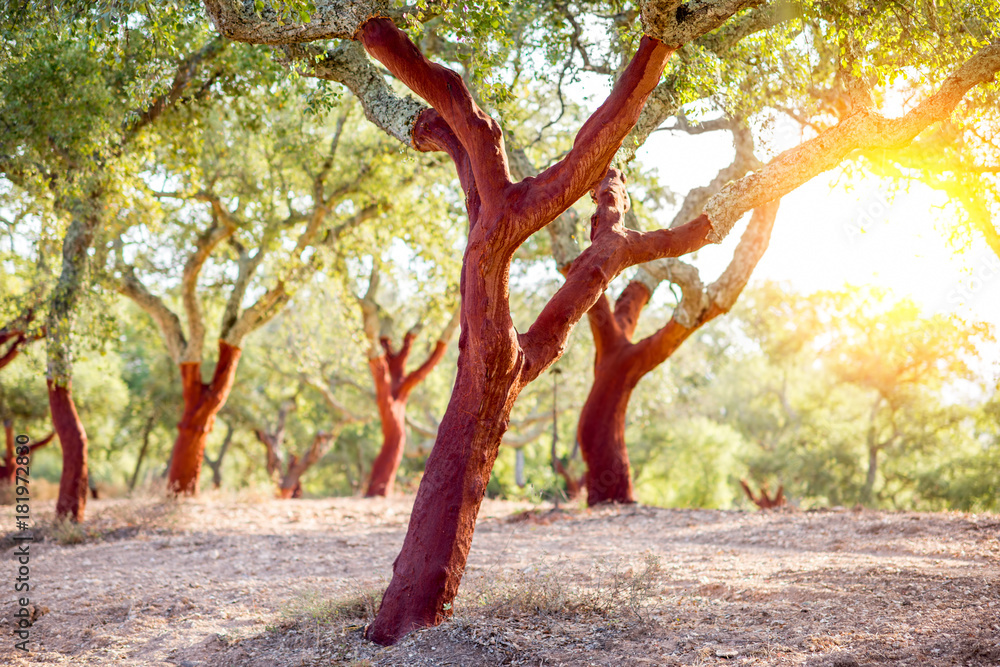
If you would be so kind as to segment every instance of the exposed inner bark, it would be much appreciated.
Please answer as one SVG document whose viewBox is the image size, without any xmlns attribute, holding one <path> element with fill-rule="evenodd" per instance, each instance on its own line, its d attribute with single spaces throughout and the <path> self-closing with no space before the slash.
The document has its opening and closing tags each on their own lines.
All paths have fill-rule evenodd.
<svg viewBox="0 0 1000 667">
<path fill-rule="evenodd" d="M 206 440 L 214 425 L 216 416 L 225 403 L 233 384 L 241 350 L 220 339 L 218 359 L 212 379 L 209 383 L 202 383 L 201 362 L 186 362 L 180 364 L 184 406 L 182 418 L 178 425 L 178 435 L 175 441 L 167 481 L 171 493 L 192 495 L 197 493 Z"/>
<path fill-rule="evenodd" d="M 59 438 L 62 450 L 63 466 L 56 508 L 56 515 L 78 522 L 83 519 L 89 488 L 87 463 L 88 449 L 87 436 L 72 399 L 70 380 L 61 385 L 48 378 L 47 382 L 50 410 L 55 431 Z"/>
<path fill-rule="evenodd" d="M 425 362 L 408 375 L 404 369 L 416 334 L 412 330 L 406 334 L 400 348 L 394 352 L 389 338 L 381 338 L 380 343 L 385 353 L 369 359 L 369 365 L 376 388 L 376 396 L 383 437 L 382 448 L 374 461 L 365 497 L 387 496 L 392 493 L 397 471 L 402 460 L 406 443 L 405 420 L 406 405 L 412 391 L 442 359 L 447 349 L 447 342 L 439 339 Z"/>
<path fill-rule="evenodd" d="M 672 50 L 647 37 L 603 106 L 584 124 L 567 158 L 536 177 L 512 184 L 506 161 L 502 135 L 497 124 L 477 107 L 459 75 L 428 61 L 390 20 L 376 19 L 365 23 L 359 35 L 364 48 L 435 109 L 423 112 L 414 127 L 414 146 L 421 150 L 444 150 L 454 159 L 466 197 L 471 234 L 463 262 L 460 351 L 456 383 L 418 492 L 403 548 L 394 565 L 394 576 L 366 636 L 387 645 L 414 629 L 435 624 L 450 614 L 470 547 L 477 513 L 517 394 L 561 355 L 570 329 L 594 303 L 614 276 L 628 266 L 655 258 L 682 255 L 706 244 L 713 227 L 706 216 L 682 227 L 643 234 L 625 229 L 621 219 L 629 205 L 622 173 L 607 168 L 656 83 Z M 573 264 L 563 285 L 526 333 L 518 334 L 511 320 L 507 287 L 511 256 L 521 243 L 552 220 L 589 189 L 598 207 L 591 221 L 592 244 Z"/>
<path fill-rule="evenodd" d="M 681 285 L 684 295 L 667 324 L 651 336 L 633 344 L 632 339 L 640 314 L 650 298 L 650 282 L 655 286 L 658 281 L 647 274 L 629 284 L 618 298 L 613 311 L 607 297 L 603 295 L 588 313 L 595 346 L 595 379 L 581 413 L 577 436 L 587 466 L 586 481 L 589 506 L 604 502 L 635 503 L 625 434 L 629 396 L 641 378 L 663 363 L 699 328 L 729 310 L 735 303 L 768 245 L 778 207 L 775 202 L 756 210 L 727 268 L 713 284 L 703 286 L 694 267 L 672 266 L 672 280 Z"/>
<path fill-rule="evenodd" d="M 620 297 L 613 314 L 607 297 L 603 295 L 587 314 L 595 345 L 595 376 L 590 393 L 582 409 L 578 426 L 577 437 L 587 469 L 585 477 L 589 506 L 604 502 L 635 503 L 625 440 L 625 420 L 629 397 L 639 379 L 640 361 L 630 340 L 641 310 L 651 296 L 649 291 L 642 283 L 632 282 Z"/>
<path fill-rule="evenodd" d="M 748 498 L 758 507 L 765 510 L 780 507 L 785 505 L 786 501 L 784 497 L 784 487 L 780 485 L 774 496 L 770 496 L 768 489 L 766 485 L 761 485 L 759 495 L 754 494 L 746 481 L 741 479 L 740 484 Z"/>
</svg>

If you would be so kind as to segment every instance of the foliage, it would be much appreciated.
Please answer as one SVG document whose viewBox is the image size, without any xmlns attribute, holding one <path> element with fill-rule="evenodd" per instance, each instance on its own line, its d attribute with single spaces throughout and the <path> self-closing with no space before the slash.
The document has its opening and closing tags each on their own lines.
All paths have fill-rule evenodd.
<svg viewBox="0 0 1000 667">
<path fill-rule="evenodd" d="M 179 403 L 175 371 L 148 316 L 112 296 L 116 251 L 179 313 L 183 259 L 213 216 L 200 195 L 210 192 L 239 215 L 239 232 L 209 260 L 200 283 L 205 310 L 217 322 L 237 275 L 240 247 L 273 249 L 247 294 L 258 294 L 290 267 L 286 250 L 304 226 L 301 218 L 341 117 L 346 124 L 328 191 L 345 191 L 333 213 L 338 220 L 376 202 L 379 216 L 314 255 L 324 270 L 294 284 L 289 309 L 247 342 L 238 383 L 220 420 L 236 429 L 224 484 L 262 483 L 262 448 L 251 435 L 292 393 L 299 395 L 288 438 L 298 446 L 339 418 L 300 374 L 338 377 L 337 398 L 371 418 L 360 323 L 351 292 L 359 292 L 373 261 L 389 276 L 386 303 L 403 330 L 418 320 L 434 335 L 453 305 L 465 230 L 461 198 L 447 163 L 392 146 L 363 120 L 355 103 L 336 85 L 291 75 L 266 49 L 227 43 L 200 68 L 181 102 L 150 124 L 143 120 L 152 100 L 168 92 L 181 65 L 217 39 L 198 2 L 128 2 L 7 3 L 0 20 L 0 266 L 0 321 L 15 316 L 36 286 L 48 284 L 73 204 L 99 190 L 104 221 L 94 256 L 106 279 L 86 293 L 84 331 L 88 332 L 74 384 L 98 481 L 124 487 L 137 465 L 144 432 L 150 444 L 140 472 L 155 477 L 169 455 Z M 781 484 L 802 504 L 850 505 L 862 500 L 893 507 L 997 509 L 998 401 L 982 384 L 988 333 L 981 327 L 921 314 L 912 303 L 878 306 L 886 295 L 855 291 L 805 296 L 767 285 L 748 298 L 733 320 L 708 326 L 635 390 L 628 433 L 642 499 L 677 506 L 734 507 L 739 476 Z M 996 34 L 1000 11 L 995 2 L 947 0 L 939 2 L 807 2 L 769 27 L 721 49 L 717 35 L 683 47 L 664 76 L 690 126 L 725 115 L 750 122 L 763 157 L 833 125 L 851 113 L 850 82 L 870 83 L 877 108 L 905 110 Z M 562 156 L 572 144 L 572 134 L 637 45 L 640 29 L 631 3 L 587 1 L 519 3 L 492 0 L 473 4 L 420 3 L 408 27 L 427 53 L 459 70 L 517 145 L 541 168 Z M 980 221 L 998 207 L 995 166 L 998 86 L 978 87 L 950 122 L 933 127 L 908 148 L 859 157 L 855 166 L 902 180 L 919 179 L 943 190 L 961 207 L 944 213 L 990 237 Z M 361 486 L 378 445 L 377 420 L 351 423 L 305 484 L 309 494 L 352 493 Z M 548 238 L 540 233 L 517 254 L 510 281 L 515 324 L 522 332 L 561 282 L 548 259 Z M 47 429 L 40 359 L 28 353 L 0 375 L 0 412 L 41 433 Z M 559 366 L 559 455 L 570 451 L 593 357 L 588 332 L 580 330 Z M 514 482 L 514 451 L 502 448 L 489 490 L 510 497 L 555 497 L 562 481 L 550 469 L 551 428 L 524 448 L 530 487 L 521 491 Z M 678 197 L 655 174 L 634 166 L 629 185 L 644 225 L 671 212 Z M 430 424 L 447 405 L 454 363 L 453 352 L 413 397 L 413 418 Z M 516 436 L 530 431 L 529 416 L 552 413 L 552 382 L 539 382 L 525 391 L 510 418 Z M 418 481 L 424 458 L 415 433 L 400 475 L 409 483 Z M 669 315 L 665 293 L 646 312 L 639 333 L 651 331 Z M 55 447 L 38 452 L 39 475 L 56 476 Z M 309 2 L 276 2 L 289 21 L 302 19 Z M 876 479 L 866 490 L 872 432 L 879 462 Z M 208 445 L 218 452 L 224 430 L 217 428 Z"/>
</svg>

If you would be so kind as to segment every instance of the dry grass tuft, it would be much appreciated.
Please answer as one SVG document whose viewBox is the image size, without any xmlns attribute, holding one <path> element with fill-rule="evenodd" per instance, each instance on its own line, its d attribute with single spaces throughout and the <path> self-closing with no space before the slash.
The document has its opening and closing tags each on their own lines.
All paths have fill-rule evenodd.
<svg viewBox="0 0 1000 667">
<path fill-rule="evenodd" d="M 646 622 L 647 618 L 646 610 L 656 595 L 656 585 L 662 570 L 658 555 L 647 553 L 640 564 L 633 565 L 622 559 L 615 561 L 602 560 L 595 564 L 588 578 L 592 583 L 580 583 L 579 578 L 565 572 L 557 565 L 544 571 L 537 568 L 517 576 L 508 575 L 489 579 L 474 594 L 475 605 L 468 607 L 469 613 L 495 618 L 514 618 L 526 616 L 550 616 L 562 618 L 589 617 Z"/>
<path fill-rule="evenodd" d="M 284 625 L 298 625 L 304 623 L 312 625 L 327 625 L 335 623 L 343 623 L 366 624 L 373 619 L 384 592 L 379 588 L 364 587 L 344 595 L 330 598 L 311 591 L 302 593 L 295 597 L 280 613 Z"/>
<path fill-rule="evenodd" d="M 168 499 L 159 498 L 155 500 L 140 501 L 132 500 L 113 501 L 80 524 L 65 518 L 56 517 L 51 514 L 42 516 L 33 528 L 35 541 L 51 540 L 60 545 L 67 546 L 91 542 L 112 541 L 131 538 L 139 534 L 162 534 L 174 532 L 178 521 L 177 503 Z M 0 537 L 0 551 L 14 546 L 16 531 Z"/>
</svg>

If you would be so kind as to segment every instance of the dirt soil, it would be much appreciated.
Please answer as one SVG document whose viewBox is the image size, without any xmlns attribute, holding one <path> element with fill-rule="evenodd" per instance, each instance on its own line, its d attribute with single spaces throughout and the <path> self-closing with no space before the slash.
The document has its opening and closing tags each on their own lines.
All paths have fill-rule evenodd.
<svg viewBox="0 0 1000 667">
<path fill-rule="evenodd" d="M 484 504 L 454 618 L 439 627 L 414 633 L 393 648 L 380 648 L 363 641 L 367 590 L 383 589 L 404 536 L 412 497 L 373 501 L 353 498 L 279 501 L 259 497 L 210 496 L 189 502 L 92 500 L 84 532 L 44 527 L 52 503 L 34 503 L 46 540 L 31 545 L 31 599 L 39 615 L 30 630 L 31 654 L 15 650 L 11 622 L 15 567 L 8 539 L 1 564 L 3 630 L 0 665 L 147 665 L 189 667 L 333 665 L 745 665 L 1000 665 L 1000 516 L 839 511 L 732 511 L 672 510 L 636 506 L 519 514 L 529 506 L 491 500 Z M 13 526 L 12 507 L 0 510 L 3 526 Z"/>
</svg>

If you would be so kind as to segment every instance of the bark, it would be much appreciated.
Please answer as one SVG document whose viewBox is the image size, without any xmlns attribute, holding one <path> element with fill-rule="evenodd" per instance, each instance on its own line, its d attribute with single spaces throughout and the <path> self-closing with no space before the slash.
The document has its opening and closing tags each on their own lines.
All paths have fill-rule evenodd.
<svg viewBox="0 0 1000 667">
<path fill-rule="evenodd" d="M 626 331 L 611 311 L 607 298 L 603 296 L 588 314 L 596 349 L 594 382 L 581 412 L 577 433 L 582 455 L 587 467 L 585 478 L 589 506 L 604 502 L 635 503 L 625 439 L 625 420 L 629 398 L 640 377 L 637 372 L 638 361 L 632 353 L 633 346 L 629 339 L 632 331 Z M 632 282 L 627 289 L 627 294 L 632 295 L 636 316 L 651 295 L 643 284 Z M 619 298 L 619 304 L 625 303 L 626 293 Z"/>
<path fill-rule="evenodd" d="M 369 360 L 369 364 L 376 387 L 376 397 L 383 439 L 380 450 L 373 463 L 366 491 L 364 497 L 384 497 L 392 494 L 397 471 L 402 459 L 406 441 L 405 426 L 406 399 L 399 400 L 393 396 L 384 357 Z"/>
<path fill-rule="evenodd" d="M 225 437 L 219 451 L 214 460 L 205 455 L 205 461 L 209 466 L 212 471 L 212 481 L 213 489 L 220 489 L 222 481 L 221 471 L 224 458 L 231 443 L 234 432 L 234 429 L 231 423 L 226 424 L 227 429 Z"/>
<path fill-rule="evenodd" d="M 89 268 L 89 253 L 96 231 L 99 227 L 102 204 L 100 192 L 95 189 L 87 200 L 69 200 L 65 205 L 73 217 L 63 240 L 61 273 L 50 299 L 46 326 L 47 336 L 47 381 L 51 418 L 62 447 L 63 463 L 56 509 L 57 516 L 76 522 L 83 521 L 88 487 L 87 466 L 87 451 L 88 439 L 72 398 L 71 387 L 73 352 L 72 346 L 75 312 L 88 278 Z"/>
<path fill-rule="evenodd" d="M 607 168 L 661 74 L 671 49 L 646 37 L 609 97 L 582 128 L 567 158 L 536 177 L 511 183 L 500 127 L 477 107 L 459 75 L 429 62 L 390 21 L 375 19 L 365 24 L 360 34 L 362 44 L 396 76 L 435 108 L 422 114 L 414 127 L 414 146 L 420 150 L 446 150 L 456 164 L 470 219 L 470 236 L 463 263 L 460 352 L 456 382 L 423 476 L 402 550 L 394 565 L 394 574 L 375 620 L 367 630 L 367 637 L 381 644 L 393 643 L 409 631 L 437 623 L 450 614 L 471 543 L 477 513 L 517 394 L 561 355 L 570 331 L 622 269 L 648 259 L 685 254 L 707 243 L 712 223 L 705 217 L 679 228 L 643 234 L 623 227 L 622 219 L 629 206 L 622 173 Z M 546 225 L 589 189 L 598 207 L 591 221 L 592 245 L 572 263 L 564 287 L 555 295 L 526 333 L 519 335 L 512 325 L 506 285 L 512 253 L 529 236 Z"/>
<path fill-rule="evenodd" d="M 369 364 L 376 390 L 376 401 L 379 413 L 383 438 L 382 446 L 372 466 L 365 497 L 384 497 L 392 494 L 396 475 L 404 454 L 406 442 L 406 406 L 411 393 L 429 374 L 444 356 L 454 327 L 449 325 L 424 362 L 411 373 L 406 374 L 406 363 L 416 334 L 412 330 L 407 333 L 400 348 L 393 352 L 389 338 L 381 338 L 382 354 L 369 358 Z"/>
<path fill-rule="evenodd" d="M 657 38 L 665 44 L 678 46 L 695 39 L 719 26 L 738 11 L 763 4 L 765 0 L 720 0 L 684 3 L 676 0 L 641 0 L 640 7 L 644 34 Z"/>
<path fill-rule="evenodd" d="M 88 447 L 87 436 L 73 402 L 70 382 L 61 385 L 50 379 L 47 381 L 50 409 L 53 423 L 62 447 L 63 465 L 56 508 L 56 517 L 67 518 L 75 523 L 83 520 L 89 488 L 87 463 Z"/>
<path fill-rule="evenodd" d="M 133 491 L 136 485 L 141 468 L 143 462 L 148 448 L 150 436 L 156 420 L 158 416 L 158 412 L 154 411 L 147 420 L 146 424 L 144 425 L 142 443 L 133 474 L 130 479 L 129 486 L 129 492 Z"/>
<path fill-rule="evenodd" d="M 180 368 L 183 391 L 184 411 L 178 426 L 178 435 L 175 441 L 167 482 L 168 488 L 173 494 L 193 495 L 197 494 L 206 440 L 214 425 L 216 416 L 224 405 L 233 384 L 241 350 L 220 339 L 218 359 L 212 379 L 209 383 L 202 383 L 200 362 L 185 362 L 180 364 Z"/>
<path fill-rule="evenodd" d="M 754 494 L 746 481 L 741 479 L 740 484 L 746 495 L 755 505 L 764 510 L 772 509 L 786 505 L 783 485 L 779 486 L 778 490 L 775 495 L 771 497 L 766 486 L 761 486 L 759 496 Z"/>
</svg>

